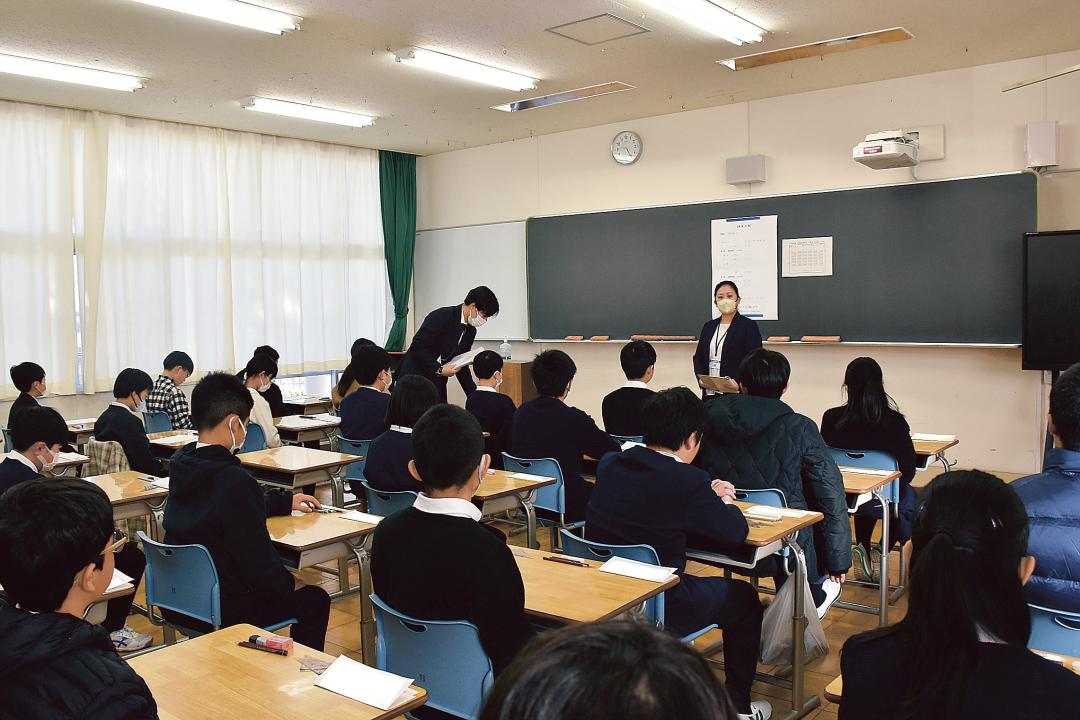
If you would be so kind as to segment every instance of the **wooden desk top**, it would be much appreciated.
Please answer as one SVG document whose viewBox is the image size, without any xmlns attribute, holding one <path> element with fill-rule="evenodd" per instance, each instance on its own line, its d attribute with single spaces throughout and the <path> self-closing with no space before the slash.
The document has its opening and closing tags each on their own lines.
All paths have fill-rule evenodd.
<svg viewBox="0 0 1080 720">
<path fill-rule="evenodd" d="M 839 704 L 842 698 L 842 676 L 838 676 L 826 686 L 824 690 L 824 696 L 828 701 Z"/>
<path fill-rule="evenodd" d="M 273 542 L 293 550 L 302 552 L 311 549 L 367 535 L 375 531 L 376 525 L 345 519 L 339 513 L 320 513 L 314 512 L 300 515 L 277 516 L 269 517 L 266 522 L 268 531 Z"/>
<path fill-rule="evenodd" d="M 478 500 L 485 501 L 545 486 L 554 484 L 557 479 L 546 477 L 542 480 L 533 481 L 509 477 L 513 474 L 502 470 L 495 470 L 484 477 L 475 496 Z"/>
<path fill-rule="evenodd" d="M 146 489 L 155 478 L 146 475 L 135 471 L 128 470 L 121 472 L 84 478 L 89 482 L 92 482 L 106 492 L 113 506 L 137 502 L 150 502 L 156 504 L 168 497 L 168 490 L 157 487 Z"/>
<path fill-rule="evenodd" d="M 92 433 L 96 423 L 96 418 L 65 420 L 68 430 L 73 433 Z"/>
<path fill-rule="evenodd" d="M 541 559 L 545 556 L 552 556 L 553 552 L 517 547 L 511 547 L 525 586 L 525 608 L 528 613 L 560 622 L 586 622 L 609 619 L 678 584 L 678 575 L 663 583 L 657 583 L 594 570 L 603 563 L 586 560 L 590 569 Z"/>
<path fill-rule="evenodd" d="M 913 440 L 914 449 L 917 455 L 936 455 L 956 445 L 960 442 L 957 438 L 952 440 L 933 441 L 921 440 Z"/>
<path fill-rule="evenodd" d="M 296 446 L 284 446 L 254 452 L 244 453 L 237 456 L 245 467 L 291 474 L 296 474 L 342 466 L 362 460 L 361 456 L 352 455 Z"/>
<path fill-rule="evenodd" d="M 751 525 L 746 539 L 745 544 L 757 547 L 763 547 L 800 530 L 823 520 L 824 516 L 821 512 L 791 509 L 791 512 L 803 513 L 801 516 L 786 516 L 775 522 L 760 521 L 747 518 L 747 522 Z M 732 503 L 744 511 L 756 504 L 738 501 Z"/>
<path fill-rule="evenodd" d="M 892 472 L 888 475 L 869 474 L 841 468 L 845 492 L 849 494 L 862 494 L 871 492 L 900 477 L 901 473 L 897 471 Z"/>
<path fill-rule="evenodd" d="M 236 642 L 266 632 L 250 625 L 236 625 L 131 659 L 127 662 L 146 682 L 156 699 L 161 720 L 247 720 L 251 718 L 265 718 L 269 720 L 308 720 L 312 718 L 349 718 L 357 720 L 381 720 L 396 717 L 425 703 L 428 694 L 419 687 L 412 686 L 419 694 L 408 702 L 389 711 L 383 711 L 315 686 L 318 677 L 314 672 L 300 670 L 300 661 L 308 656 L 332 662 L 333 656 L 297 644 L 287 657 L 236 646 Z"/>
</svg>

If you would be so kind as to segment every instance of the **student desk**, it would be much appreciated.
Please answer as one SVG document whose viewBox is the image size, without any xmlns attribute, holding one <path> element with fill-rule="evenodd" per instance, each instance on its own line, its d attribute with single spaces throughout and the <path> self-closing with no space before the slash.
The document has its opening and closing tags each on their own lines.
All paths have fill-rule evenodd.
<svg viewBox="0 0 1080 720">
<path fill-rule="evenodd" d="M 376 525 L 346 519 L 337 513 L 322 513 L 314 512 L 269 517 L 266 524 L 270 537 L 285 565 L 291 569 L 298 570 L 332 560 L 338 560 L 339 591 L 335 597 L 349 593 L 348 558 L 354 556 L 359 565 L 360 623 L 362 651 L 364 663 L 374 666 L 375 654 L 375 627 L 369 595 L 373 592 L 370 571 L 370 559 L 367 547 L 368 540 L 375 529 Z"/>
<path fill-rule="evenodd" d="M 557 479 L 550 477 L 539 477 L 535 480 L 531 480 L 513 477 L 518 473 L 511 473 L 501 470 L 489 470 L 474 497 L 482 503 L 482 513 L 486 516 L 520 508 L 525 513 L 527 522 L 527 539 L 528 547 L 538 549 L 536 528 L 537 524 L 535 510 L 533 505 L 537 488 L 554 484 Z"/>
<path fill-rule="evenodd" d="M 640 605 L 650 598 L 670 589 L 679 583 L 679 577 L 675 574 L 663 584 L 599 571 L 594 569 L 604 564 L 596 561 L 580 560 L 589 564 L 589 568 L 542 560 L 546 556 L 566 557 L 552 552 L 511 546 L 511 550 L 523 580 L 525 591 L 525 611 L 532 615 L 563 624 L 604 620 L 613 618 Z"/>
<path fill-rule="evenodd" d="M 291 415 L 280 418 L 274 418 L 274 423 L 282 441 L 317 448 L 323 439 L 329 440 L 333 449 L 337 430 L 341 422 L 338 417 L 327 414 L 320 414 L 309 418 L 296 415 Z"/>
<path fill-rule="evenodd" d="M 170 430 L 147 434 L 154 455 L 161 459 L 169 460 L 176 451 L 190 443 L 198 441 L 198 434 L 192 430 Z"/>
<path fill-rule="evenodd" d="M 114 599 L 130 595 L 135 592 L 135 586 L 131 583 L 123 583 L 112 590 L 105 593 L 96 601 L 88 606 L 84 614 L 83 619 L 87 622 L 94 625 L 99 625 L 105 621 L 107 613 L 107 603 Z"/>
<path fill-rule="evenodd" d="M 60 452 L 52 471 L 52 475 L 58 477 L 73 475 L 77 475 L 79 468 L 89 464 L 89 457 L 76 453 L 68 453 Z M 0 453 L 0 463 L 6 458 L 6 453 Z"/>
<path fill-rule="evenodd" d="M 328 483 L 332 484 L 332 504 L 337 507 L 344 507 L 344 483 L 342 470 L 346 465 L 363 460 L 362 456 L 351 455 L 296 446 L 284 446 L 237 455 L 242 464 L 260 482 L 290 489 L 297 489 L 309 485 Z"/>
<path fill-rule="evenodd" d="M 312 395 L 306 396 L 294 396 L 282 398 L 287 414 L 292 415 L 305 415 L 329 412 L 333 408 L 330 396 Z"/>
<path fill-rule="evenodd" d="M 795 599 L 792 620 L 792 636 L 799 638 L 804 637 L 807 623 L 803 610 L 807 573 L 803 552 L 794 538 L 797 532 L 824 519 L 823 513 L 806 510 L 789 509 L 786 515 L 776 522 L 764 522 L 747 518 L 750 527 L 744 543 L 745 552 L 735 548 L 725 553 L 688 549 L 686 554 L 687 558 L 715 566 L 753 568 L 759 560 L 774 553 L 786 546 L 796 558 L 794 565 Z M 805 716 L 821 704 L 818 695 L 804 696 L 805 669 L 804 664 L 805 643 L 795 642 L 792 653 L 792 673 L 790 681 L 758 673 L 758 679 L 782 687 L 791 688 L 790 708 L 786 714 L 777 717 L 783 720 L 794 720 Z M 735 505 L 744 511 L 755 504 L 736 501 Z"/>
<path fill-rule="evenodd" d="M 959 444 L 959 439 L 925 440 L 912 439 L 916 455 L 916 465 L 918 469 L 927 469 L 932 459 L 940 462 L 947 472 L 957 464 L 948 460 L 945 451 Z"/>
<path fill-rule="evenodd" d="M 902 476 L 897 470 L 884 475 L 861 472 L 857 468 L 840 467 L 843 478 L 845 493 L 856 496 L 870 494 L 880 502 L 882 515 L 882 531 L 881 561 L 878 586 L 880 594 L 878 607 L 838 600 L 835 604 L 839 607 L 862 612 L 879 614 L 879 626 L 883 627 L 888 624 L 888 607 L 890 603 L 889 587 L 889 554 L 886 544 L 889 533 L 890 511 L 890 503 L 883 497 L 883 487 Z M 904 588 L 905 578 L 901 576 L 897 597 Z"/>
<path fill-rule="evenodd" d="M 146 682 L 157 703 L 161 720 L 247 720 L 251 718 L 265 718 L 269 720 L 296 720 L 348 718 L 358 720 L 384 720 L 400 716 L 424 704 L 428 695 L 421 687 L 411 687 L 418 695 L 386 712 L 315 686 L 318 677 L 314 672 L 300 670 L 300 660 L 309 656 L 330 662 L 333 657 L 297 643 L 287 657 L 236 646 L 238 642 L 256 634 L 267 635 L 265 631 L 250 625 L 236 625 L 130 659 L 128 663 Z"/>
<path fill-rule="evenodd" d="M 150 483 L 161 480 L 133 471 L 129 470 L 116 473 L 89 477 L 85 480 L 99 486 L 107 495 L 113 508 L 114 521 L 150 516 L 151 520 L 149 534 L 154 540 L 159 540 L 161 515 L 168 497 L 168 490 Z"/>
<path fill-rule="evenodd" d="M 78 447 L 84 446 L 93 436 L 96 418 L 82 418 L 84 419 L 65 420 L 68 430 L 75 438 L 75 445 Z"/>
</svg>

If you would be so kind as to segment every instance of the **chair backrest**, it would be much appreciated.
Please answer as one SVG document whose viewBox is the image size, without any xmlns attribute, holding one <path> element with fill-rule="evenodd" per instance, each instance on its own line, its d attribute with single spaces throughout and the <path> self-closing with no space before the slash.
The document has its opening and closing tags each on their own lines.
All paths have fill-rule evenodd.
<svg viewBox="0 0 1080 720">
<path fill-rule="evenodd" d="M 239 451 L 241 453 L 254 452 L 267 449 L 266 435 L 261 425 L 254 423 L 250 423 L 247 428 L 247 433 L 244 442 Z"/>
<path fill-rule="evenodd" d="M 398 511 L 412 507 L 417 498 L 418 493 L 410 491 L 383 491 L 372 488 L 365 479 L 358 482 L 363 486 L 367 502 L 367 513 L 383 516 L 388 516 Z"/>
<path fill-rule="evenodd" d="M 87 455 L 90 461 L 87 471 L 89 476 L 94 476 L 119 472 L 130 470 L 130 466 L 127 456 L 119 442 L 113 441 L 101 441 L 91 438 L 87 444 Z"/>
<path fill-rule="evenodd" d="M 373 440 L 352 440 L 342 437 L 338 437 L 338 453 L 362 456 L 362 460 L 346 465 L 345 479 L 363 480 L 364 476 L 363 471 L 365 466 L 370 444 Z"/>
<path fill-rule="evenodd" d="M 0 432 L 2 432 L 3 440 L 3 449 L 5 453 L 9 453 L 14 449 L 11 436 L 10 431 L 7 427 L 2 427 L 4 428 L 0 428 Z"/>
<path fill-rule="evenodd" d="M 163 412 L 148 412 L 143 412 L 143 418 L 145 429 L 147 434 L 159 432 L 169 431 L 173 429 L 171 420 L 167 413 Z"/>
<path fill-rule="evenodd" d="M 534 503 L 535 507 L 561 514 L 565 513 L 565 500 L 564 477 L 558 461 L 553 458 L 529 459 L 515 457 L 505 452 L 502 454 L 504 471 L 512 473 L 518 472 L 547 477 L 555 477 L 557 482 L 537 489 Z"/>
<path fill-rule="evenodd" d="M 615 435 L 617 434 L 608 433 L 612 438 L 621 445 L 628 442 L 643 444 L 645 439 L 641 435 L 633 436 Z"/>
<path fill-rule="evenodd" d="M 376 595 L 371 594 L 377 630 L 376 665 L 378 669 L 412 678 L 429 693 L 426 706 L 463 718 L 474 718 L 478 716 L 484 699 L 493 684 L 493 667 L 481 644 L 476 626 L 465 621 L 429 621 L 416 619 L 392 609 Z"/>
<path fill-rule="evenodd" d="M 147 605 L 170 610 L 210 624 L 217 630 L 221 625 L 220 588 L 217 570 L 209 551 L 202 545 L 169 545 L 151 540 L 142 530 L 138 533 L 146 558 L 145 583 Z"/>
<path fill-rule="evenodd" d="M 849 450 L 834 448 L 829 448 L 831 454 L 834 461 L 838 466 L 895 471 L 899 469 L 898 462 L 894 456 L 884 451 L 862 450 Z M 899 480 L 894 480 L 882 488 L 884 497 L 895 506 L 899 501 Z"/>
<path fill-rule="evenodd" d="M 1028 644 L 1029 648 L 1063 654 L 1075 657 L 1080 656 L 1080 613 L 1060 611 L 1040 606 L 1029 604 L 1032 624 Z"/>
<path fill-rule="evenodd" d="M 768 488 L 764 489 L 736 489 L 736 494 L 735 496 L 737 500 L 761 505 L 775 507 L 787 507 L 787 503 L 786 498 L 782 490 L 775 488 Z"/>
<path fill-rule="evenodd" d="M 590 560 L 605 561 L 614 556 L 658 566 L 660 562 L 657 553 L 652 546 L 643 544 L 629 545 L 614 545 L 585 540 L 564 528 L 560 530 L 563 554 Z M 649 622 L 662 626 L 665 619 L 663 597 L 662 593 L 646 601 L 645 606 L 645 615 Z"/>
</svg>

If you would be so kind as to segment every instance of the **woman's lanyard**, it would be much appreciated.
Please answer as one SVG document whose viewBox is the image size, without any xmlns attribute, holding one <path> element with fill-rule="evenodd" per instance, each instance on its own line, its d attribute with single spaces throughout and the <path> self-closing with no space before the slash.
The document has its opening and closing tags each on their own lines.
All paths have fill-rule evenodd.
<svg viewBox="0 0 1080 720">
<path fill-rule="evenodd" d="M 720 346 L 723 341 L 730 330 L 731 324 L 729 324 L 722 335 L 720 333 L 720 328 L 723 324 L 718 322 L 716 333 L 716 339 L 714 343 L 714 348 L 712 354 L 714 357 L 719 352 Z"/>
</svg>

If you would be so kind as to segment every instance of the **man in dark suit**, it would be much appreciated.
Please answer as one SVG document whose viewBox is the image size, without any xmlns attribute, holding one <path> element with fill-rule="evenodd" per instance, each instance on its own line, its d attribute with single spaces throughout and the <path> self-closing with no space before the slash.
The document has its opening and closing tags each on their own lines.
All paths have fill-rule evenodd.
<svg viewBox="0 0 1080 720">
<path fill-rule="evenodd" d="M 69 441 L 69 432 L 65 421 L 55 409 L 35 405 L 16 415 L 10 429 L 14 448 L 9 448 L 5 459 L 0 465 L 0 494 L 19 483 L 39 477 L 41 473 L 50 469 L 63 444 Z"/>
<path fill-rule="evenodd" d="M 602 412 L 605 429 L 608 433 L 623 436 L 639 436 L 643 435 L 641 413 L 644 405 L 655 393 L 646 386 L 654 374 L 656 359 L 655 349 L 647 342 L 642 340 L 637 340 L 626 343 L 620 354 L 620 362 L 627 380 L 626 384 L 610 393 L 603 399 Z"/>
<path fill-rule="evenodd" d="M 20 392 L 10 407 L 7 427 L 11 427 L 17 414 L 25 409 L 39 406 L 38 398 L 42 397 L 46 392 L 45 371 L 39 364 L 27 361 L 11 367 L 10 376 L 14 385 Z"/>
<path fill-rule="evenodd" d="M 466 395 L 471 394 L 476 388 L 468 366 L 452 366 L 445 364 L 455 357 L 470 350 L 476 335 L 476 331 L 499 312 L 499 303 L 494 293 L 485 286 L 479 286 L 469 291 L 462 304 L 438 309 L 428 314 L 414 337 L 397 373 L 400 378 L 409 375 L 421 375 L 435 383 L 441 402 L 447 402 L 447 379 L 456 375 L 459 383 Z"/>
</svg>

